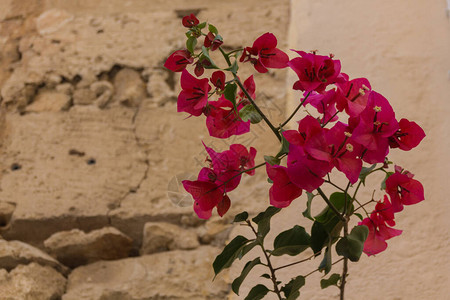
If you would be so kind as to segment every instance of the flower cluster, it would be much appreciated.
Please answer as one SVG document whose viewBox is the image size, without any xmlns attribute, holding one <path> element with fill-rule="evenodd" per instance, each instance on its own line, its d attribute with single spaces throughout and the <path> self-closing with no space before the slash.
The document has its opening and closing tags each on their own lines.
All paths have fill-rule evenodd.
<svg viewBox="0 0 450 300">
<path fill-rule="evenodd" d="M 227 212 L 231 204 L 227 193 L 235 189 L 239 185 L 243 172 L 251 176 L 255 174 L 254 165 L 255 167 L 254 159 L 256 155 L 256 149 L 251 147 L 249 151 L 243 145 L 237 144 L 232 144 L 230 149 L 220 153 L 215 152 L 212 148 L 204 146 L 209 156 L 210 167 L 205 167 L 200 170 L 197 180 L 195 181 L 184 180 L 182 183 L 184 187 L 194 198 L 194 209 L 198 216 L 203 219 L 208 219 L 211 217 L 213 208 L 217 207 L 218 214 L 222 216 Z"/>
<path fill-rule="evenodd" d="M 182 24 L 188 29 L 186 49 L 178 50 L 170 55 L 164 66 L 173 72 L 181 72 L 181 89 L 177 104 L 178 112 L 185 112 L 193 116 L 205 116 L 209 134 L 213 137 L 224 139 L 234 135 L 241 135 L 250 131 L 250 125 L 255 120 L 247 115 L 262 117 L 255 101 L 255 82 L 252 75 L 242 83 L 237 75 L 238 63 L 250 62 L 258 73 L 267 73 L 269 68 L 289 68 L 297 74 L 298 78 L 292 88 L 303 93 L 298 107 L 309 105 L 317 110 L 318 117 L 307 115 L 299 121 L 297 130 L 286 130 L 282 128 L 291 118 L 277 128 L 265 120 L 283 144 L 288 145 L 285 151 L 270 159 L 266 159 L 266 172 L 272 185 L 269 192 L 270 204 L 278 208 L 286 207 L 304 191 L 311 193 L 320 188 L 334 168 L 346 176 L 350 186 L 359 181 L 364 163 L 387 165 L 390 149 L 398 148 L 407 152 L 419 144 L 426 135 L 419 125 L 406 119 L 397 120 L 394 110 L 386 98 L 374 90 L 366 78 L 351 79 L 347 74 L 341 72 L 341 62 L 331 54 L 327 56 L 293 50 L 297 57 L 290 59 L 286 53 L 277 48 L 277 38 L 271 33 L 266 33 L 257 38 L 251 47 L 225 53 L 221 47 L 223 40 L 213 25 L 208 25 L 208 33 L 202 33 L 207 23 L 201 23 L 193 14 L 182 19 Z M 243 173 L 254 175 L 256 149 L 233 144 L 229 150 L 219 153 L 205 146 L 211 165 L 201 170 L 196 181 L 183 181 L 184 188 L 195 198 L 194 209 L 200 218 L 207 219 L 211 217 L 213 208 L 217 207 L 218 215 L 223 216 L 230 207 L 230 199 L 227 194 L 238 186 Z M 402 232 L 391 227 L 395 225 L 394 214 L 402 210 L 404 205 L 411 205 L 424 200 L 423 186 L 408 172 L 396 166 L 394 174 L 384 171 L 389 175 L 386 181 L 386 194 L 383 201 L 378 202 L 374 211 L 358 224 L 369 227 L 369 235 L 363 250 L 370 255 L 383 251 L 387 247 L 386 240 L 398 235 Z M 220 49 L 229 67 L 220 69 L 210 57 L 209 52 Z M 209 78 L 194 78 L 187 69 L 191 64 L 194 68 L 194 74 L 198 77 L 204 75 L 204 69 L 216 69 Z M 204 37 L 201 53 L 194 52 L 197 40 Z M 287 157 L 286 166 L 280 165 L 283 157 Z M 233 77 L 228 79 L 224 71 L 229 71 Z M 234 64 L 229 60 L 234 55 Z"/>
</svg>

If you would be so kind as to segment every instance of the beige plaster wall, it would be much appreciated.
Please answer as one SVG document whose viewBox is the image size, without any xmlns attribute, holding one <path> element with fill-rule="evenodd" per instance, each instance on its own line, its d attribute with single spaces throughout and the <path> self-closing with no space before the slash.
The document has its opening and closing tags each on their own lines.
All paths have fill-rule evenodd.
<svg viewBox="0 0 450 300">
<path fill-rule="evenodd" d="M 348 299 L 446 299 L 450 296 L 449 281 L 449 205 L 447 188 L 449 183 L 450 122 L 448 116 L 450 112 L 450 20 L 446 13 L 447 1 L 363 1 L 325 1 L 291 0 L 290 48 L 307 50 L 318 49 L 321 54 L 333 53 L 341 60 L 342 70 L 352 78 L 365 77 L 369 79 L 373 89 L 381 93 L 390 101 L 398 118 L 406 117 L 419 123 L 428 135 L 419 147 L 410 152 L 392 151 L 388 158 L 414 173 L 425 187 L 425 201 L 413 207 L 408 207 L 398 216 L 397 227 L 404 230 L 402 235 L 389 241 L 388 249 L 375 257 L 364 257 L 359 264 L 350 264 L 348 291 Z M 305 299 L 329 299 L 324 295 L 315 298 L 309 290 Z M 290 94 L 291 107 L 297 103 L 298 94 Z M 294 75 L 289 80 L 291 84 L 295 79 Z M 370 198 L 370 190 L 366 195 Z"/>
</svg>

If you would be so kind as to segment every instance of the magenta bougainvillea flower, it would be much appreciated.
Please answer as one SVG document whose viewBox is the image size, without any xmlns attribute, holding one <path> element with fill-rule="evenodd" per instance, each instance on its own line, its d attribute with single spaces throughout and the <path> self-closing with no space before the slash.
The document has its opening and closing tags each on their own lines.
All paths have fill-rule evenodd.
<svg viewBox="0 0 450 300">
<path fill-rule="evenodd" d="M 211 136 L 224 139 L 234 135 L 241 135 L 250 131 L 250 121 L 245 122 L 241 119 L 239 115 L 239 111 L 244 106 L 240 105 L 234 110 L 233 104 L 229 101 L 223 96 L 221 96 L 218 101 L 213 101 L 209 102 L 208 112 L 207 114 L 206 125 Z"/>
<path fill-rule="evenodd" d="M 369 163 L 382 163 L 389 151 L 389 139 L 398 129 L 398 123 L 395 118 L 395 114 L 387 99 L 377 92 L 372 91 L 369 95 L 367 106 L 361 113 L 359 117 L 359 123 L 351 134 L 354 141 L 364 146 L 364 150 L 363 160 Z"/>
<path fill-rule="evenodd" d="M 244 81 L 243 85 L 245 89 L 252 98 L 253 99 L 255 99 L 256 93 L 256 85 L 254 81 L 253 75 L 251 75 Z M 240 89 L 237 95 L 237 96 L 239 100 L 245 99 L 246 97 L 243 91 L 241 90 Z M 245 106 L 247 103 L 242 104 Z"/>
<path fill-rule="evenodd" d="M 251 147 L 249 152 L 246 147 L 240 144 L 234 144 L 230 146 L 230 151 L 235 153 L 236 157 L 239 162 L 240 170 L 246 170 L 251 169 L 255 167 L 255 162 L 254 160 L 257 152 L 255 148 Z M 255 169 L 245 172 L 247 174 L 251 176 L 255 174 Z"/>
<path fill-rule="evenodd" d="M 338 120 L 338 116 L 336 114 L 337 111 L 336 106 L 336 92 L 334 88 L 326 92 L 320 93 L 312 92 L 306 100 L 305 99 L 304 105 L 309 104 L 317 109 L 318 112 L 323 115 L 321 119 L 321 124 L 326 124 L 329 122 L 333 122 Z M 309 93 L 305 92 L 304 97 Z"/>
<path fill-rule="evenodd" d="M 195 181 L 184 180 L 182 183 L 186 191 L 191 194 L 194 199 L 194 210 L 200 218 L 205 219 L 209 219 L 211 216 L 213 208 L 217 206 L 220 202 L 223 196 L 223 191 L 220 190 L 214 182 L 197 180 Z"/>
<path fill-rule="evenodd" d="M 235 189 L 239 184 L 243 173 L 253 175 L 252 171 L 245 172 L 245 170 L 255 167 L 254 159 L 256 155 L 256 150 L 252 147 L 248 150 L 243 145 L 237 144 L 232 144 L 230 149 L 222 152 L 216 152 L 211 148 L 204 145 L 209 157 L 210 167 L 205 167 L 200 170 L 197 180 L 195 181 L 184 180 L 182 183 L 186 191 L 190 193 L 194 199 L 194 210 L 201 219 L 208 219 L 211 217 L 213 208 L 217 207 L 218 214 L 222 216 L 227 212 L 231 204 L 230 199 L 226 193 Z"/>
<path fill-rule="evenodd" d="M 216 71 L 212 73 L 210 80 L 213 85 L 219 90 L 224 90 L 225 86 L 226 76 L 224 72 L 222 71 Z"/>
<path fill-rule="evenodd" d="M 270 204 L 275 207 L 282 208 L 289 206 L 293 200 L 299 197 L 302 193 L 302 189 L 296 186 L 289 178 L 287 172 L 287 168 L 282 166 L 276 165 L 271 165 L 266 162 L 266 169 L 268 176 L 273 182 L 273 184 L 269 191 Z"/>
<path fill-rule="evenodd" d="M 283 135 L 290 144 L 287 165 L 287 171 L 291 181 L 301 188 L 311 192 L 319 187 L 324 182 L 323 177 L 334 167 L 331 163 L 332 158 L 329 149 L 325 136 L 325 129 L 321 127 L 318 120 L 310 116 L 306 116 L 299 123 L 298 131 L 292 130 L 284 131 Z"/>
<path fill-rule="evenodd" d="M 419 144 L 425 136 L 425 133 L 421 127 L 414 122 L 412 122 L 406 119 L 401 119 L 399 122 L 399 128 L 395 134 L 389 138 L 389 144 L 391 148 L 399 148 L 402 150 L 408 151 L 415 147 L 419 145 Z"/>
<path fill-rule="evenodd" d="M 265 33 L 254 41 L 253 46 L 245 48 L 242 55 L 240 59 L 241 62 L 246 62 L 248 61 L 253 64 L 256 70 L 260 73 L 265 73 L 269 70 L 266 68 L 283 68 L 287 67 L 289 59 L 288 55 L 276 47 L 277 45 L 277 40 L 275 36 L 271 33 Z"/>
<path fill-rule="evenodd" d="M 289 61 L 288 66 L 299 76 L 299 80 L 295 82 L 293 88 L 296 90 L 307 91 L 305 92 L 314 91 L 320 92 L 326 89 L 327 85 L 335 83 L 341 70 L 341 65 L 339 60 L 333 60 L 332 57 L 317 55 L 313 53 L 307 53 L 303 51 L 294 51 L 301 56 L 293 59 Z"/>
<path fill-rule="evenodd" d="M 417 180 L 413 179 L 414 175 L 398 166 L 395 166 L 395 173 L 390 176 L 386 181 L 386 191 L 391 198 L 394 212 L 399 212 L 403 210 L 403 205 L 410 205 L 415 204 L 424 200 L 424 189 L 421 183 Z"/>
<path fill-rule="evenodd" d="M 209 32 L 205 37 L 204 42 L 204 46 L 211 49 L 211 51 L 215 51 L 217 49 L 223 44 L 223 40 L 219 37 L 221 36 L 216 36 L 211 32 Z"/>
<path fill-rule="evenodd" d="M 337 109 L 340 111 L 346 110 L 344 111 L 351 117 L 357 117 L 366 107 L 371 89 L 371 86 L 369 82 L 366 78 L 357 78 L 350 81 L 347 81 L 336 83 L 337 88 L 338 86 L 337 101 Z M 346 74 L 343 78 L 347 78 Z"/>
<path fill-rule="evenodd" d="M 164 67 L 174 72 L 180 72 L 184 70 L 188 64 L 192 64 L 194 60 L 191 56 L 191 54 L 188 50 L 184 49 L 182 50 L 178 50 L 172 53 L 167 59 L 164 65 Z"/>
<path fill-rule="evenodd" d="M 387 196 L 385 194 L 384 198 L 384 202 L 380 202 L 376 205 L 375 210 L 370 216 L 370 218 L 366 218 L 357 224 L 360 225 L 366 225 L 369 229 L 369 234 L 364 244 L 363 252 L 369 256 L 377 254 L 383 251 L 387 248 L 386 240 L 399 235 L 402 233 L 402 230 L 395 229 L 386 225 L 395 226 L 395 221 L 393 220 L 394 214 L 391 205 Z"/>
<path fill-rule="evenodd" d="M 182 90 L 179 94 L 177 104 L 178 108 L 178 112 L 186 112 L 192 115 L 197 116 L 201 115 L 207 103 L 208 99 L 208 93 L 211 89 L 208 79 L 197 79 L 193 76 L 186 70 L 183 70 L 181 76 L 181 84 Z"/>
<path fill-rule="evenodd" d="M 199 21 L 194 14 L 191 14 L 184 17 L 183 17 L 182 21 L 182 25 L 187 28 L 191 28 L 199 24 Z"/>
<path fill-rule="evenodd" d="M 352 184 L 357 183 L 362 167 L 362 160 L 358 157 L 358 153 L 361 153 L 361 146 L 354 141 L 351 137 L 350 128 L 345 124 L 341 122 L 338 122 L 329 130 L 325 133 L 325 137 L 330 150 L 333 165 L 340 171 L 343 172 Z"/>
</svg>

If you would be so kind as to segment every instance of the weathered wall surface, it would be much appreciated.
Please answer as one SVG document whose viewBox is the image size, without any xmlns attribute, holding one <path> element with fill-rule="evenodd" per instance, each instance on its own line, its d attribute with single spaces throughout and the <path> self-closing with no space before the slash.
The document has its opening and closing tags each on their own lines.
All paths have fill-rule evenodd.
<svg viewBox="0 0 450 300">
<path fill-rule="evenodd" d="M 270 31 L 279 37 L 280 48 L 317 49 L 322 53 L 332 52 L 342 61 L 344 70 L 352 77 L 367 76 L 374 88 L 389 98 L 398 115 L 413 119 L 423 126 L 428 135 L 416 153 L 393 153 L 391 158 L 411 170 L 426 187 L 426 202 L 407 209 L 398 219 L 398 228 L 404 229 L 403 235 L 389 243 L 388 251 L 374 258 L 365 258 L 358 265 L 350 265 L 348 299 L 445 299 L 448 294 L 448 214 L 449 205 L 443 188 L 447 183 L 449 164 L 445 159 L 450 146 L 448 113 L 450 32 L 444 1 L 396 1 L 382 1 L 374 4 L 370 1 L 278 1 L 275 7 L 272 1 L 170 1 L 152 0 L 114 1 L 6 0 L 0 2 L 0 79 L 2 104 L 0 162 L 1 167 L 0 216 L 0 299 L 187 299 L 226 299 L 230 293 L 229 275 L 219 276 L 213 284 L 211 262 L 229 235 L 241 230 L 228 225 L 234 212 L 245 210 L 256 212 L 268 203 L 264 173 L 242 180 L 252 188 L 231 193 L 233 209 L 224 220 L 214 216 L 209 222 L 198 221 L 189 205 L 173 202 L 177 193 L 176 181 L 171 181 L 176 174 L 196 174 L 205 157 L 201 139 L 221 151 L 234 141 L 258 147 L 258 160 L 277 151 L 276 141 L 264 126 L 255 126 L 253 133 L 225 142 L 209 139 L 202 118 L 185 119 L 184 115 L 176 113 L 179 74 L 173 75 L 162 67 L 164 60 L 172 51 L 183 47 L 184 31 L 180 24 L 182 15 L 193 12 L 217 25 L 228 46 L 244 47 L 261 34 Z M 258 99 L 274 123 L 282 120 L 286 107 L 295 106 L 297 95 L 288 92 L 294 78 L 284 71 L 276 71 L 267 76 L 255 75 Z M 298 212 L 305 208 L 302 199 L 274 219 L 275 229 L 299 222 Z M 305 299 L 331 299 L 338 293 L 331 289 L 316 294 L 320 277 L 312 275 L 303 294 Z M 251 279 L 241 287 L 243 296 L 251 285 Z M 241 77 L 246 78 L 253 70 L 243 67 Z M 280 277 L 286 279 L 293 275 L 285 271 Z M 309 272 L 318 262 L 314 262 L 305 267 Z"/>
</svg>

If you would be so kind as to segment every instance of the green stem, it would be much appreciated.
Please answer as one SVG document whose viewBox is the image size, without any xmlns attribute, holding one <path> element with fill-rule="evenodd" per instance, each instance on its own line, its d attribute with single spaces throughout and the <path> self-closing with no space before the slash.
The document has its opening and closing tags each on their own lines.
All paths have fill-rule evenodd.
<svg viewBox="0 0 450 300">
<path fill-rule="evenodd" d="M 278 287 L 277 279 L 275 274 L 275 270 L 272 265 L 270 258 L 267 254 L 266 250 L 263 244 L 264 243 L 259 240 L 258 240 L 258 236 L 257 232 L 253 226 L 252 225 L 250 221 L 247 221 L 248 226 L 251 228 L 257 239 L 258 243 L 262 250 L 267 261 L 267 266 L 270 270 L 271 274 L 271 279 L 273 283 L 274 289 L 274 293 L 278 295 L 279 300 L 282 300 L 281 292 Z"/>
<path fill-rule="evenodd" d="M 282 140 L 281 136 L 279 132 L 273 125 L 265 115 L 256 104 L 253 99 L 243 85 L 239 78 L 236 74 L 232 72 L 234 78 L 236 82 L 242 91 L 253 106 L 255 109 L 260 115 L 276 136 L 281 143 L 281 139 Z M 227 55 L 221 47 L 219 47 L 220 52 L 221 52 L 225 59 L 229 67 L 232 65 L 228 55 Z"/>
<path fill-rule="evenodd" d="M 311 93 L 310 91 L 303 100 L 296 108 L 293 112 L 288 118 L 286 121 L 281 124 L 278 128 L 279 130 L 285 126 L 294 116 L 307 99 Z"/>
</svg>

